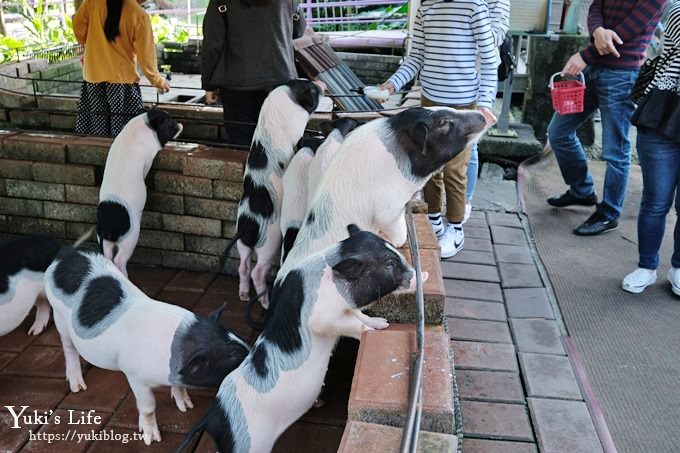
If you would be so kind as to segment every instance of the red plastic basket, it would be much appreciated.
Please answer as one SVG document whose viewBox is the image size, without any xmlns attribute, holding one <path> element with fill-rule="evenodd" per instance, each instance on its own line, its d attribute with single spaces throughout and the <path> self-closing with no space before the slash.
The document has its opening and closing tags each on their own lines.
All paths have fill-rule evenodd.
<svg viewBox="0 0 680 453">
<path fill-rule="evenodd" d="M 585 80 L 583 74 L 579 74 L 581 80 L 567 80 L 554 82 L 554 78 L 561 73 L 556 73 L 551 76 L 549 86 L 551 91 L 551 95 L 553 107 L 556 112 L 563 115 L 578 113 L 582 112 L 584 108 Z"/>
</svg>

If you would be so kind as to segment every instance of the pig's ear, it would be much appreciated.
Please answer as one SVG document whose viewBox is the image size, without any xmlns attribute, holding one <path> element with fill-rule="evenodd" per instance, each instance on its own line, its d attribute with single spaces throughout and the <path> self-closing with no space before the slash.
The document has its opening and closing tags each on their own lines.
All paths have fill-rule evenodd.
<svg viewBox="0 0 680 453">
<path fill-rule="evenodd" d="M 216 323 L 219 323 L 222 314 L 226 306 L 226 303 L 219 308 L 215 310 L 209 314 L 208 319 Z"/>
<path fill-rule="evenodd" d="M 413 129 L 413 139 L 415 143 L 421 150 L 422 154 L 426 154 L 426 149 L 428 134 L 428 128 L 426 124 L 420 121 Z"/>
<path fill-rule="evenodd" d="M 334 266 L 333 265 L 333 270 L 337 272 L 349 280 L 357 279 L 361 277 L 364 273 L 364 263 L 360 260 L 356 258 L 351 257 L 344 259 Z"/>
<path fill-rule="evenodd" d="M 348 226 L 347 224 L 347 229 L 350 236 L 352 236 L 360 232 L 361 232 L 361 230 L 357 225 L 353 224 L 349 224 Z"/>
<path fill-rule="evenodd" d="M 179 373 L 183 376 L 189 377 L 193 379 L 199 378 L 205 375 L 209 371 L 210 367 L 210 360 L 208 356 L 202 350 L 194 353 L 186 365 L 181 369 Z"/>
<path fill-rule="evenodd" d="M 331 121 L 327 120 L 320 123 L 319 124 L 320 131 L 321 131 L 324 136 L 328 136 L 330 134 L 334 127 L 334 123 Z"/>
</svg>

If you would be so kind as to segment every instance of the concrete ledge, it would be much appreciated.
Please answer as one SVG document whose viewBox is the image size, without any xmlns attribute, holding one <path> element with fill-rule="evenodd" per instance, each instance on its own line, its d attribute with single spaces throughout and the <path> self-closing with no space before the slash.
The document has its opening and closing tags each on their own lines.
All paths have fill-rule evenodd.
<svg viewBox="0 0 680 453">
<path fill-rule="evenodd" d="M 338 453 L 365 453 L 394 452 L 399 451 L 404 429 L 382 425 L 353 421 L 349 421 L 345 427 Z M 458 450 L 458 439 L 456 435 L 436 433 L 421 431 L 419 435 L 417 449 L 417 453 L 452 453 Z"/>
<path fill-rule="evenodd" d="M 416 351 L 415 332 L 415 325 L 392 325 L 386 330 L 365 332 L 361 339 L 348 407 L 348 420 L 396 426 L 404 426 L 408 400 L 409 374 L 411 354 Z M 455 434 L 453 391 L 453 378 L 450 358 L 448 338 L 442 327 L 427 329 L 425 336 L 425 360 L 423 378 L 423 409 L 421 426 L 423 430 L 448 434 Z"/>
</svg>

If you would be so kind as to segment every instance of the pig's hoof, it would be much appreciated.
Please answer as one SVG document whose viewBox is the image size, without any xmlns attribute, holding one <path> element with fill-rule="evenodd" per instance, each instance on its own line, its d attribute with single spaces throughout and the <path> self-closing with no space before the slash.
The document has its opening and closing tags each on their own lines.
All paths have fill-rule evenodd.
<svg viewBox="0 0 680 453">
<path fill-rule="evenodd" d="M 29 335 L 38 335 L 44 330 L 48 323 L 49 319 L 49 318 L 45 319 L 36 319 L 32 326 L 31 327 L 28 332 Z"/>
<path fill-rule="evenodd" d="M 265 297 L 260 299 L 260 303 L 263 309 L 268 309 L 269 307 L 269 302 L 268 297 Z"/>
<path fill-rule="evenodd" d="M 241 301 L 248 301 L 250 300 L 249 293 L 250 292 L 244 291 L 240 291 L 239 293 L 239 297 Z"/>
<path fill-rule="evenodd" d="M 188 409 L 192 409 L 194 407 L 192 402 L 187 392 L 186 388 L 182 387 L 178 387 L 172 386 L 171 391 L 171 396 L 175 401 L 177 407 L 179 411 L 184 412 Z"/>
<path fill-rule="evenodd" d="M 81 374 L 80 376 L 70 377 L 68 379 L 71 392 L 76 393 L 80 391 L 81 390 L 85 390 L 88 388 L 87 387 Z"/>
<path fill-rule="evenodd" d="M 373 329 L 380 330 L 387 328 L 389 324 L 386 319 L 378 317 L 369 317 L 365 320 L 365 324 L 369 327 Z"/>
<path fill-rule="evenodd" d="M 149 446 L 154 441 L 161 442 L 162 440 L 160 432 L 157 424 L 149 425 L 151 424 L 141 424 L 140 428 L 139 430 L 143 433 L 144 443 Z"/>
</svg>

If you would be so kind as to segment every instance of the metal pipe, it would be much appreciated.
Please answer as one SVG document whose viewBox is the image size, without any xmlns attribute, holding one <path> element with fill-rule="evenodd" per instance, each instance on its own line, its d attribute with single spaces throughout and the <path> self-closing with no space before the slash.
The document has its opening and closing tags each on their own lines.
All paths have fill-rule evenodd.
<svg viewBox="0 0 680 453">
<path fill-rule="evenodd" d="M 422 387 L 424 352 L 424 305 L 423 284 L 420 264 L 419 251 L 415 225 L 410 207 L 406 208 L 406 221 L 409 238 L 409 248 L 414 269 L 416 273 L 416 339 L 417 350 L 412 357 L 409 391 L 409 398 L 406 422 L 400 448 L 400 453 L 416 453 L 422 409 Z"/>
</svg>

